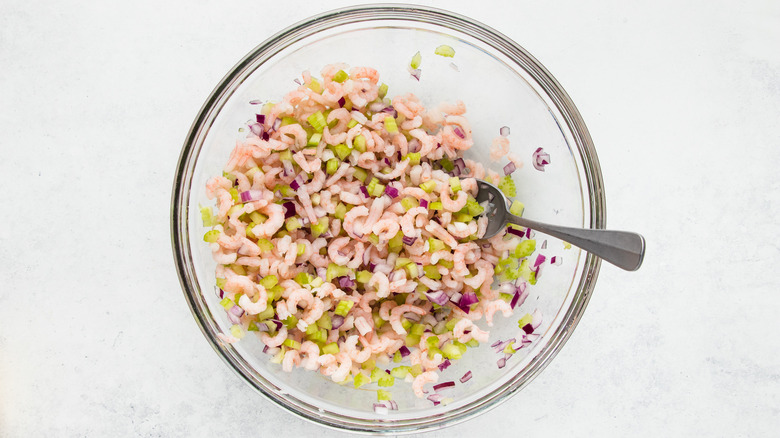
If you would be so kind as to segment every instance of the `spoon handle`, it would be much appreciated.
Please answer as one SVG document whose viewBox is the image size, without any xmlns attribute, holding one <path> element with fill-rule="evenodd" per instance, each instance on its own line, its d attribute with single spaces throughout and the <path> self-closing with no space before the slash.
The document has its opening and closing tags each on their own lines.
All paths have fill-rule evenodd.
<svg viewBox="0 0 780 438">
<path fill-rule="evenodd" d="M 641 235 L 631 232 L 596 229 L 588 229 L 574 228 L 545 224 L 519 217 L 511 214 L 507 214 L 508 222 L 529 228 L 559 238 L 591 253 L 625 270 L 635 271 L 642 265 L 645 249 L 645 240 Z"/>
</svg>

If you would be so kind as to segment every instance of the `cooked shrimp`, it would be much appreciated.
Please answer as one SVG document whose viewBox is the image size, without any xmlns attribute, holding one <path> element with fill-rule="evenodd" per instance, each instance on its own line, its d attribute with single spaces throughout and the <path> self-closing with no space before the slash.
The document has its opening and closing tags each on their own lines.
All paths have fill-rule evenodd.
<svg viewBox="0 0 780 438">
<path fill-rule="evenodd" d="M 487 322 L 489 326 L 493 327 L 493 317 L 496 311 L 501 311 L 504 317 L 508 317 L 512 315 L 512 309 L 509 303 L 508 303 L 502 299 L 498 299 L 489 302 L 485 308 L 484 314 Z"/>
<path fill-rule="evenodd" d="M 415 313 L 419 315 L 425 315 L 426 311 L 419 307 L 407 304 L 402 305 L 394 308 L 390 311 L 390 316 L 389 321 L 391 324 L 391 326 L 395 332 L 402 335 L 407 333 L 403 327 L 401 323 L 401 318 L 404 313 L 410 312 Z"/>
<path fill-rule="evenodd" d="M 277 333 L 274 337 L 263 331 L 260 336 L 263 343 L 270 348 L 278 347 L 287 339 L 288 333 L 287 328 L 283 326 Z"/>
<path fill-rule="evenodd" d="M 269 218 L 263 223 L 257 225 L 252 228 L 252 232 L 255 236 L 270 237 L 274 235 L 282 226 L 285 218 L 284 207 L 278 204 L 269 204 L 258 210 Z"/>
<path fill-rule="evenodd" d="M 300 348 L 300 352 L 303 356 L 300 365 L 307 370 L 312 371 L 318 369 L 320 366 L 318 360 L 320 356 L 319 353 L 319 347 L 314 342 L 306 340 L 302 343 Z"/>
<path fill-rule="evenodd" d="M 335 355 L 336 360 L 339 364 L 335 372 L 331 375 L 331 379 L 335 382 L 339 383 L 345 380 L 352 366 L 352 361 L 348 353 L 340 352 Z"/>
<path fill-rule="evenodd" d="M 438 381 L 439 375 L 435 372 L 431 371 L 427 371 L 418 375 L 414 380 L 412 386 L 414 392 L 417 397 L 422 398 L 427 391 L 424 390 L 424 385 L 428 383 L 434 383 Z"/>
<path fill-rule="evenodd" d="M 300 353 L 296 350 L 292 349 L 285 352 L 284 357 L 282 363 L 282 367 L 285 372 L 291 372 L 293 368 L 299 366 L 301 362 Z"/>
</svg>

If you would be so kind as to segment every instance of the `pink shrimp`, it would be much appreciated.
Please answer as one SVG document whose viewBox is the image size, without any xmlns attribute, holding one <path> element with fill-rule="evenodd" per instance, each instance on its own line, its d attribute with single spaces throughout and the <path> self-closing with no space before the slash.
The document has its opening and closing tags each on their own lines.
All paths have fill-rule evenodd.
<svg viewBox="0 0 780 438">
<path fill-rule="evenodd" d="M 238 305 L 250 315 L 256 315 L 266 310 L 268 297 L 266 290 L 262 285 L 255 285 L 258 292 L 258 298 L 254 301 L 251 300 L 248 295 L 243 295 L 239 298 Z"/>
<path fill-rule="evenodd" d="M 360 205 L 365 203 L 366 199 L 362 194 L 352 193 L 346 191 L 342 191 L 338 194 L 341 201 L 347 204 L 356 205 Z"/>
<path fill-rule="evenodd" d="M 397 96 L 392 99 L 392 105 L 399 113 L 404 115 L 408 119 L 413 119 L 425 109 L 419 102 L 415 96 L 411 94 L 405 94 L 407 95 Z"/>
<path fill-rule="evenodd" d="M 378 221 L 372 228 L 372 232 L 378 236 L 381 241 L 388 241 L 396 235 L 400 229 L 399 223 L 397 219 L 383 219 Z"/>
<path fill-rule="evenodd" d="M 414 129 L 409 131 L 409 135 L 419 140 L 421 144 L 421 148 L 418 152 L 420 153 L 422 157 L 426 157 L 436 148 L 437 144 L 436 138 L 428 134 L 421 129 Z"/>
<path fill-rule="evenodd" d="M 478 230 L 477 222 L 473 220 L 467 223 L 459 222 L 455 222 L 447 225 L 447 231 L 454 237 L 459 239 L 463 239 L 468 237 L 472 235 L 476 235 Z"/>
<path fill-rule="evenodd" d="M 335 263 L 340 266 L 345 266 L 350 261 L 350 257 L 346 255 L 343 255 L 339 252 L 348 245 L 350 241 L 350 237 L 341 237 L 331 241 L 328 247 L 328 254 L 331 260 Z"/>
<path fill-rule="evenodd" d="M 339 300 L 345 297 L 345 292 L 338 288 L 330 282 L 326 282 L 315 291 L 318 298 L 324 299 L 329 296 Z"/>
<path fill-rule="evenodd" d="M 408 158 L 397 163 L 395 167 L 391 172 L 386 174 L 380 173 L 376 173 L 375 176 L 376 177 L 383 180 L 389 180 L 397 178 L 404 174 L 409 165 L 410 159 Z"/>
<path fill-rule="evenodd" d="M 357 350 L 357 343 L 359 339 L 358 335 L 352 335 L 347 337 L 345 341 L 342 345 L 342 350 L 348 354 L 351 360 L 357 363 L 363 363 L 367 361 L 371 356 L 372 352 L 369 346 L 364 345 L 362 350 Z"/>
<path fill-rule="evenodd" d="M 385 301 L 380 305 L 379 314 L 380 318 L 385 321 L 389 321 L 391 317 L 390 311 L 398 305 L 394 301 L 390 300 L 389 301 Z"/>
<path fill-rule="evenodd" d="M 284 208 L 278 204 L 269 204 L 259 210 L 259 211 L 269 217 L 264 223 L 256 225 L 252 228 L 252 232 L 255 236 L 264 237 L 271 237 L 281 228 L 284 223 Z"/>
<path fill-rule="evenodd" d="M 325 183 L 325 186 L 329 187 L 346 175 L 351 168 L 350 163 L 342 163 L 337 169 L 335 173 L 328 178 Z"/>
<path fill-rule="evenodd" d="M 260 336 L 263 343 L 270 348 L 278 347 L 287 339 L 288 333 L 287 329 L 283 326 L 277 333 L 274 337 L 263 331 Z"/>
<path fill-rule="evenodd" d="M 465 284 L 475 289 L 479 288 L 481 286 L 485 283 L 492 283 L 493 279 L 494 271 L 493 265 L 485 260 L 480 259 L 475 262 L 475 267 L 478 271 L 477 274 L 470 278 L 466 278 L 463 280 Z"/>
<path fill-rule="evenodd" d="M 319 171 L 314 172 L 312 179 L 309 183 L 305 185 L 307 192 L 310 194 L 317 192 L 319 192 L 322 188 L 326 179 L 326 174 L 321 170 L 317 170 Z"/>
<path fill-rule="evenodd" d="M 415 313 L 421 316 L 425 315 L 426 311 L 419 307 L 408 304 L 403 305 L 393 308 L 390 312 L 390 316 L 389 321 L 391 324 L 391 326 L 395 332 L 402 335 L 407 333 L 403 327 L 401 323 L 401 318 L 404 313 L 410 312 Z"/>
<path fill-rule="evenodd" d="M 489 338 L 489 332 L 483 331 L 476 326 L 472 320 L 468 319 L 462 319 L 457 322 L 453 328 L 453 336 L 463 343 L 467 342 L 473 338 L 480 342 L 487 342 Z M 465 333 L 466 329 L 471 331 L 469 333 Z"/>
<path fill-rule="evenodd" d="M 468 200 L 468 195 L 464 190 L 459 191 L 455 200 L 454 201 L 450 198 L 450 194 L 451 188 L 447 185 L 442 185 L 440 192 L 440 200 L 444 209 L 453 212 L 457 212 L 464 208 Z"/>
<path fill-rule="evenodd" d="M 339 364 L 335 372 L 331 375 L 331 379 L 335 382 L 339 383 L 345 380 L 352 366 L 352 361 L 348 353 L 344 352 L 340 352 L 335 355 L 336 360 Z"/>
<path fill-rule="evenodd" d="M 503 136 L 499 136 L 492 139 L 492 144 L 490 150 L 490 159 L 493 161 L 498 161 L 509 153 L 509 139 Z"/>
<path fill-rule="evenodd" d="M 369 313 L 372 312 L 371 303 L 378 301 L 379 297 L 377 296 L 376 292 L 366 292 L 362 294 L 362 296 L 359 305 L 362 310 Z"/>
<path fill-rule="evenodd" d="M 413 390 L 416 396 L 420 398 L 423 398 L 426 392 L 424 389 L 424 385 L 428 383 L 434 383 L 438 381 L 439 375 L 435 372 L 431 371 L 427 371 L 420 374 L 414 378 L 412 385 Z"/>
<path fill-rule="evenodd" d="M 299 366 L 301 362 L 300 354 L 299 351 L 293 349 L 285 352 L 284 357 L 282 363 L 282 367 L 283 371 L 288 372 L 292 372 L 293 368 Z"/>
<path fill-rule="evenodd" d="M 320 254 L 320 250 L 325 247 L 326 247 L 327 243 L 326 239 L 320 237 L 314 240 L 311 244 L 310 248 L 312 252 L 309 258 L 309 262 L 316 267 L 327 267 L 328 263 L 328 259 Z"/>
<path fill-rule="evenodd" d="M 512 315 L 513 312 L 511 306 L 507 302 L 502 299 L 498 299 L 489 302 L 485 308 L 484 314 L 487 322 L 489 326 L 493 327 L 493 317 L 496 311 L 501 311 L 504 317 L 508 317 Z"/>
<path fill-rule="evenodd" d="M 471 251 L 479 250 L 479 246 L 473 242 L 468 242 L 466 243 L 460 244 L 455 247 L 455 251 L 453 257 L 453 262 L 454 266 L 452 272 L 458 276 L 463 277 L 469 273 L 467 266 L 466 259 L 466 255 Z"/>
<path fill-rule="evenodd" d="M 298 321 L 299 326 L 298 327 L 300 331 L 305 331 L 307 326 L 313 324 L 322 317 L 326 309 L 325 304 L 321 299 L 317 298 L 313 298 L 312 302 L 308 305 L 306 311 L 303 315 L 301 320 Z"/>
<path fill-rule="evenodd" d="M 347 81 L 343 88 L 351 102 L 353 103 L 353 107 L 364 108 L 368 103 L 378 98 L 378 88 L 375 83 L 369 83 L 362 81 Z"/>
<path fill-rule="evenodd" d="M 209 179 L 206 186 L 206 194 L 209 200 L 214 198 L 219 190 L 226 191 L 232 189 L 232 182 L 223 176 L 216 176 Z"/>
<path fill-rule="evenodd" d="M 443 228 L 439 224 L 434 221 L 430 221 L 424 228 L 435 237 L 441 240 L 447 245 L 452 248 L 455 248 L 458 244 L 457 240 L 451 235 Z"/>
<path fill-rule="evenodd" d="M 346 264 L 347 267 L 351 269 L 356 269 L 363 264 L 363 257 L 365 250 L 365 246 L 363 242 L 356 242 L 353 249 L 354 255 L 351 261 Z"/>
<path fill-rule="evenodd" d="M 467 168 L 470 169 L 470 175 L 477 179 L 484 179 L 485 173 L 484 166 L 480 163 L 478 163 L 468 159 L 466 159 L 465 162 Z"/>
<path fill-rule="evenodd" d="M 353 208 L 347 212 L 344 218 L 344 228 L 348 235 L 354 239 L 359 239 L 364 233 L 362 229 L 358 227 L 358 224 L 356 224 L 356 220 L 361 217 L 368 216 L 370 211 L 364 206 L 358 206 Z"/>
<path fill-rule="evenodd" d="M 443 103 L 439 105 L 438 110 L 446 114 L 451 115 L 461 115 L 465 113 L 466 109 L 465 105 L 462 100 L 457 100 L 455 104 L 451 104 Z"/>
<path fill-rule="evenodd" d="M 338 363 L 335 356 L 331 354 L 322 354 L 317 360 L 318 364 L 321 366 L 320 371 L 322 375 L 328 376 L 332 376 L 338 367 Z"/>
<path fill-rule="evenodd" d="M 372 276 L 367 284 L 367 287 L 376 288 L 376 296 L 379 298 L 384 298 L 389 296 L 390 291 L 390 287 L 389 280 L 387 276 L 381 272 L 375 272 Z"/>
<path fill-rule="evenodd" d="M 422 216 L 425 220 L 427 222 L 428 209 L 421 207 L 413 207 L 406 212 L 400 221 L 401 228 L 405 236 L 412 237 L 419 237 L 420 233 L 419 229 L 415 229 L 415 220 L 418 216 L 418 215 Z"/>
<path fill-rule="evenodd" d="M 297 152 L 293 155 L 293 159 L 305 172 L 310 173 L 320 170 L 322 164 L 320 158 L 315 158 L 310 161 L 307 161 L 305 155 L 301 152 Z"/>
<path fill-rule="evenodd" d="M 300 348 L 300 352 L 303 356 L 300 365 L 307 370 L 312 371 L 318 369 L 320 365 L 319 365 L 318 361 L 319 357 L 319 347 L 314 342 L 306 340 L 302 343 Z"/>
<path fill-rule="evenodd" d="M 289 296 L 287 300 L 287 308 L 289 312 L 294 313 L 296 312 L 297 308 L 301 302 L 305 303 L 307 308 L 311 307 L 314 302 L 314 298 L 312 294 L 308 289 L 301 288 L 292 292 Z"/>
</svg>

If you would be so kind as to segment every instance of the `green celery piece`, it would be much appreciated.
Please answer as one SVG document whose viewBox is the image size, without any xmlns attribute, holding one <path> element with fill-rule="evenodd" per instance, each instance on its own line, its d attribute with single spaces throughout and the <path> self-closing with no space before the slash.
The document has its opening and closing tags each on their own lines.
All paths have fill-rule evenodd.
<svg viewBox="0 0 780 438">
<path fill-rule="evenodd" d="M 421 59 L 422 57 L 420 52 L 418 51 L 412 58 L 410 64 L 411 69 L 416 69 L 420 67 L 421 63 Z"/>
<path fill-rule="evenodd" d="M 450 58 L 454 57 L 455 51 L 451 46 L 447 45 L 441 45 L 436 48 L 434 53 L 437 55 Z"/>
</svg>

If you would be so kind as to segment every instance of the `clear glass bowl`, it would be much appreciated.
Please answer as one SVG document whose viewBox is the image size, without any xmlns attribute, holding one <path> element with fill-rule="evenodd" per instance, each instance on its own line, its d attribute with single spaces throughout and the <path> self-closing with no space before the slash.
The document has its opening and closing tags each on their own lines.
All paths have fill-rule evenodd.
<svg viewBox="0 0 780 438">
<path fill-rule="evenodd" d="M 258 107 L 248 103 L 254 99 L 277 100 L 294 87 L 293 79 L 308 69 L 316 75 L 324 65 L 336 62 L 375 67 L 390 87 L 390 96 L 413 91 L 427 106 L 461 99 L 466 103 L 476 145 L 466 155 L 489 166 L 488 147 L 503 125 L 510 126 L 511 152 L 525 159 L 526 166 L 515 173 L 519 198 L 527 205 L 524 216 L 561 225 L 600 228 L 605 227 L 605 202 L 601 175 L 594 147 L 581 117 L 568 96 L 548 71 L 519 45 L 485 25 L 449 12 L 419 6 L 377 5 L 343 9 L 319 15 L 285 29 L 253 50 L 227 74 L 204 104 L 184 143 L 174 182 L 172 202 L 172 241 L 178 272 L 185 297 L 202 332 L 222 359 L 248 383 L 275 403 L 304 418 L 326 426 L 364 433 L 396 434 L 435 429 L 456 424 L 496 406 L 529 383 L 560 350 L 578 322 L 591 295 L 600 265 L 600 260 L 576 248 L 565 250 L 561 241 L 538 234 L 537 241 L 548 240 L 545 254 L 563 256 L 562 266 L 546 266 L 523 306 L 512 319 L 499 317 L 491 332 L 491 342 L 516 335 L 518 317 L 539 308 L 544 317 L 538 341 L 514 355 L 501 370 L 496 365 L 497 356 L 487 344 L 472 350 L 443 373 L 439 381 L 457 380 L 468 370 L 473 370 L 473 379 L 450 390 L 451 403 L 435 406 L 414 396 L 409 385 L 398 381 L 391 391 L 400 408 L 383 416 L 372 411 L 377 392 L 338 385 L 319 374 L 296 369 L 293 373 L 284 373 L 262 353 L 262 343 L 251 335 L 232 345 L 221 345 L 216 335 L 231 327 L 215 293 L 215 263 L 204 240 L 198 205 L 212 205 L 204 193 L 206 179 L 220 173 L 240 133 L 238 129 L 253 117 Z M 532 152 L 541 145 L 551 156 L 551 162 L 542 173 L 529 165 Z M 420 82 L 410 77 L 407 66 L 417 50 L 422 54 Z M 434 55 L 434 48 L 444 44 L 454 47 L 454 59 Z M 500 173 L 502 163 L 491 166 Z"/>
</svg>

